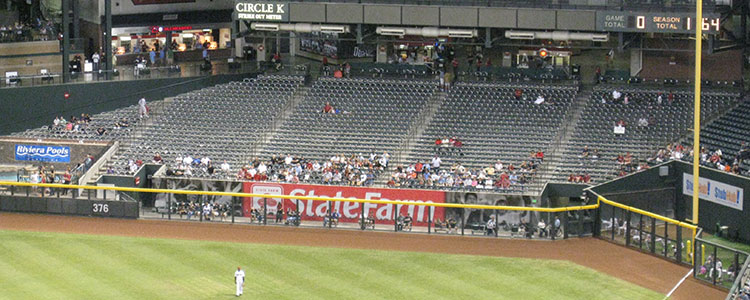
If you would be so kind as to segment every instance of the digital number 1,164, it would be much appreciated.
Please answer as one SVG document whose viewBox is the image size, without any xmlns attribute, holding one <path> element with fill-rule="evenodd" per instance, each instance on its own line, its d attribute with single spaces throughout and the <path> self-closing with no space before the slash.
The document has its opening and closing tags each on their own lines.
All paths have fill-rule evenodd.
<svg viewBox="0 0 750 300">
<path fill-rule="evenodd" d="M 719 32 L 720 28 L 720 23 L 719 18 L 702 18 L 702 25 L 701 23 L 702 30 L 707 31 L 711 30 Z M 687 21 L 686 26 L 687 24 L 687 30 L 693 30 L 693 22 L 691 17 L 686 17 Z"/>
</svg>

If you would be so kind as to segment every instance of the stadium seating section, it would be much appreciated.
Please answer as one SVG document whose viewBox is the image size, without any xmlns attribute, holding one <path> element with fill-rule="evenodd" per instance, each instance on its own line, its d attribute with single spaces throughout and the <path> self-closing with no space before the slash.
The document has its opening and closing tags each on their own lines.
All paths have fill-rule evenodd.
<svg viewBox="0 0 750 300">
<path fill-rule="evenodd" d="M 183 157 L 210 157 L 216 169 L 225 160 L 231 167 L 230 171 L 208 174 L 205 167 L 195 167 L 190 177 L 233 179 L 243 166 L 261 161 L 268 165 L 269 180 L 289 181 L 290 166 L 281 159 L 292 155 L 295 161 L 324 164 L 334 156 L 345 157 L 356 170 L 343 163 L 335 170 L 358 178 L 372 171 L 366 180 L 343 180 L 334 182 L 324 176 L 324 171 L 308 173 L 292 182 L 370 185 L 386 185 L 396 167 L 429 162 L 436 153 L 442 158 L 443 171 L 459 164 L 474 176 L 501 161 L 506 168 L 497 172 L 519 173 L 530 179 L 524 183 L 502 188 L 487 186 L 488 190 L 516 193 L 539 192 L 545 182 L 567 182 L 570 174 L 589 174 L 593 183 L 615 178 L 619 171 L 615 157 L 629 153 L 637 160 L 646 160 L 659 148 L 676 141 L 690 142 L 687 136 L 692 124 L 692 93 L 689 89 L 623 85 L 600 84 L 584 93 L 576 83 L 517 81 L 460 82 L 447 91 L 440 90 L 436 81 L 413 78 L 320 78 L 307 85 L 301 76 L 261 75 L 256 78 L 195 91 L 151 104 L 154 109 L 150 118 L 139 120 L 137 106 L 132 106 L 92 116 L 84 131 L 71 131 L 52 126 L 19 132 L 13 136 L 36 138 L 86 140 L 120 140 L 121 148 L 103 169 L 116 174 L 132 174 L 129 161 L 149 162 L 159 152 L 170 169 L 185 168 L 177 159 Z M 750 103 L 741 101 L 739 92 L 727 89 L 716 89 L 703 92 L 702 111 L 704 120 L 711 120 L 704 128 L 702 142 L 710 149 L 718 148 L 733 157 L 739 152 L 741 142 L 750 140 Z M 485 188 L 460 185 L 449 186 L 413 181 L 401 187 L 459 190 Z M 436 139 L 456 138 L 463 144 L 455 149 L 436 145 Z M 530 159 L 536 163 L 533 169 L 508 170 L 510 163 L 518 167 Z M 362 167 L 378 162 L 383 155 L 389 159 L 388 168 Z M 625 133 L 616 135 L 612 128 L 621 120 L 625 123 Z M 131 121 L 129 127 L 116 129 L 114 123 L 124 118 Z M 592 153 L 597 150 L 597 158 L 580 156 L 586 145 Z M 531 157 L 537 152 L 548 154 L 544 161 Z M 322 112 L 327 102 L 334 108 L 332 113 Z M 109 131 L 101 136 L 94 131 L 102 126 Z M 613 101 L 614 90 L 623 95 L 619 101 Z M 538 96 L 544 96 L 544 103 L 534 103 Z M 523 91 L 523 97 L 515 97 L 517 88 Z M 745 173 L 750 166 L 745 162 L 741 167 Z M 626 95 L 630 103 L 621 103 Z"/>
</svg>

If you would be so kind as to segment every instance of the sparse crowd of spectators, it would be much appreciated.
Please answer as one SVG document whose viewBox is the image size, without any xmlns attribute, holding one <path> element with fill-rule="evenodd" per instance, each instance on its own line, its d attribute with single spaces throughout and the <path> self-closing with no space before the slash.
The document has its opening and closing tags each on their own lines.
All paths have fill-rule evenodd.
<svg viewBox="0 0 750 300">
<path fill-rule="evenodd" d="M 71 184 L 91 167 L 95 163 L 95 158 L 93 155 L 87 154 L 81 162 L 73 166 L 68 166 L 65 172 L 56 172 L 54 165 L 41 165 L 35 170 L 28 175 L 28 182 L 33 183 L 48 183 Z M 36 191 L 43 195 L 51 195 L 59 192 L 54 188 L 35 188 Z M 68 189 L 60 189 L 60 195 L 68 195 Z"/>
<path fill-rule="evenodd" d="M 372 184 L 376 176 L 388 166 L 390 155 L 386 152 L 380 155 L 373 152 L 366 156 L 361 154 L 347 156 L 343 154 L 333 156 L 329 159 L 321 161 L 308 159 L 304 157 L 291 155 L 274 155 L 268 160 L 254 159 L 239 169 L 235 176 L 236 180 L 264 181 L 294 183 L 312 183 L 359 186 L 367 186 Z M 167 172 L 167 176 L 178 176 L 211 175 L 218 174 L 224 176 L 231 176 L 231 167 L 225 160 L 217 171 L 209 157 L 203 157 L 186 155 L 176 157 L 175 163 L 171 164 Z M 158 153 L 154 156 L 153 163 L 160 164 L 165 163 Z M 140 166 L 139 161 L 135 161 L 128 164 L 133 172 Z"/>
<path fill-rule="evenodd" d="M 21 42 L 41 40 L 45 41 L 48 40 L 55 40 L 58 31 L 57 27 L 53 22 L 37 18 L 33 24 L 16 22 L 12 25 L 0 25 L 0 42 L 4 43 L 13 42 Z"/>
<path fill-rule="evenodd" d="M 391 187 L 407 187 L 420 188 L 424 187 L 447 188 L 505 189 L 517 188 L 526 184 L 531 181 L 543 159 L 543 152 L 531 152 L 530 157 L 518 166 L 511 164 L 504 164 L 499 160 L 494 164 L 484 168 L 470 169 L 459 163 L 454 163 L 449 167 L 442 166 L 442 160 L 437 154 L 430 161 L 418 161 L 407 166 L 397 166 L 392 174 L 390 179 L 386 184 Z"/>
<path fill-rule="evenodd" d="M 740 163 L 745 160 L 750 158 L 750 148 L 745 142 L 741 143 L 740 150 L 736 156 L 732 157 L 724 154 L 720 148 L 712 151 L 704 147 L 701 148 L 700 157 L 700 164 L 706 167 L 713 168 L 738 175 L 749 175 L 746 173 L 744 174 L 740 168 Z M 659 149 L 655 155 L 647 160 L 651 163 L 656 164 L 671 160 L 682 160 L 692 162 L 693 158 L 693 151 L 692 147 L 686 147 L 679 143 L 669 144 L 664 148 Z"/>
<path fill-rule="evenodd" d="M 617 158 L 618 162 L 623 161 L 619 175 L 623 176 L 627 174 L 649 168 L 650 165 L 658 164 L 672 160 L 682 160 L 688 162 L 693 162 L 693 147 L 685 146 L 679 143 L 670 143 L 665 147 L 660 149 L 651 157 L 645 162 L 639 164 L 635 162 L 631 163 L 627 163 L 627 155 L 624 159 L 620 157 Z M 725 155 L 721 149 L 717 149 L 712 151 L 704 147 L 701 148 L 700 157 L 700 165 L 707 167 L 716 169 L 738 175 L 750 176 L 749 172 L 745 172 L 739 167 L 743 161 L 750 158 L 750 148 L 743 142 L 737 155 L 733 157 Z"/>
<path fill-rule="evenodd" d="M 202 203 L 190 202 L 181 202 L 177 204 L 176 212 L 180 217 L 185 216 L 189 220 L 192 218 L 201 218 L 208 221 L 214 220 L 215 221 L 225 221 L 227 217 L 231 216 L 231 207 L 227 204 L 216 204 L 209 202 Z"/>
</svg>

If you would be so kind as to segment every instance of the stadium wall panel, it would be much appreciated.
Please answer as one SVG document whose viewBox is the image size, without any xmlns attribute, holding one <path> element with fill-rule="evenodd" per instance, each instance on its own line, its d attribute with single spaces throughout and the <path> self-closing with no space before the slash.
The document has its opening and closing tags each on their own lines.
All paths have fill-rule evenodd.
<svg viewBox="0 0 750 300">
<path fill-rule="evenodd" d="M 326 23 L 326 10 L 325 5 L 317 4 L 294 3 L 290 3 L 289 11 L 290 15 L 290 22 L 305 22 Z"/>
<path fill-rule="evenodd" d="M 54 198 L 47 198 L 47 212 L 59 214 L 62 213 L 62 199 Z"/>
<path fill-rule="evenodd" d="M 552 29 L 556 28 L 556 10 L 536 9 L 519 9 L 517 12 L 517 27 L 525 29 Z"/>
<path fill-rule="evenodd" d="M 358 24 L 363 22 L 363 6 L 358 4 L 338 4 L 334 5 L 326 5 L 326 10 L 327 22 L 332 23 L 354 24 Z"/>
<path fill-rule="evenodd" d="M 440 25 L 443 26 L 473 27 L 478 27 L 478 12 L 476 8 L 460 8 L 440 7 Z"/>
<path fill-rule="evenodd" d="M 517 9 L 495 8 L 484 8 L 479 10 L 478 19 L 479 27 L 496 28 L 516 28 L 517 24 Z"/>
<path fill-rule="evenodd" d="M 579 11 L 561 10 L 557 10 L 557 20 L 556 28 L 563 30 L 580 30 L 595 31 L 596 13 L 595 11 Z"/>
<path fill-rule="evenodd" d="M 48 204 L 47 200 L 43 198 L 39 198 L 35 197 L 36 198 L 29 198 L 30 206 L 30 211 L 33 212 L 39 213 L 43 213 L 48 211 Z"/>
<path fill-rule="evenodd" d="M 370 5 L 364 5 L 364 24 L 401 24 L 401 6 Z"/>
<path fill-rule="evenodd" d="M 402 6 L 402 19 L 401 17 L 402 24 L 407 25 L 435 26 L 440 26 L 440 7 L 412 6 Z"/>
</svg>

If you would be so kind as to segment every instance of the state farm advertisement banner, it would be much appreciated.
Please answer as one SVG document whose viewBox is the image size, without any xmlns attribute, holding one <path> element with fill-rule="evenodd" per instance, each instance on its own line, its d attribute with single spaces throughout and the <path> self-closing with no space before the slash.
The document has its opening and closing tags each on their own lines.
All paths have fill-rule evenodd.
<svg viewBox="0 0 750 300">
<path fill-rule="evenodd" d="M 414 202 L 445 203 L 445 192 L 436 191 L 397 189 L 367 188 L 355 187 L 295 184 L 244 182 L 243 192 L 247 193 L 271 195 L 309 196 L 318 197 L 347 198 L 379 200 L 393 200 Z M 397 205 L 369 203 L 345 202 L 335 201 L 330 203 L 332 211 L 338 211 L 341 216 L 338 222 L 358 223 L 363 213 L 366 218 L 373 215 L 378 224 L 393 224 L 394 216 L 410 214 L 416 226 L 427 226 L 428 218 L 428 210 L 432 211 L 432 218 L 444 219 L 444 208 L 409 205 Z M 329 203 L 325 201 L 283 199 L 270 197 L 266 199 L 268 213 L 275 213 L 279 207 L 286 211 L 290 209 L 295 210 L 298 202 L 302 220 L 322 221 L 327 212 Z M 252 209 L 262 210 L 264 201 L 262 197 L 243 198 L 243 210 L 245 216 L 250 216 Z"/>
</svg>

